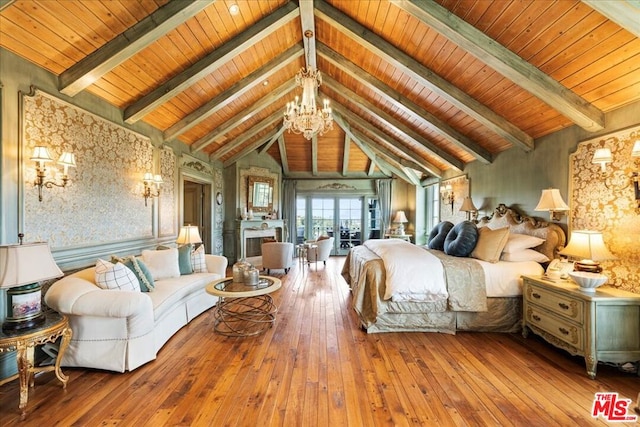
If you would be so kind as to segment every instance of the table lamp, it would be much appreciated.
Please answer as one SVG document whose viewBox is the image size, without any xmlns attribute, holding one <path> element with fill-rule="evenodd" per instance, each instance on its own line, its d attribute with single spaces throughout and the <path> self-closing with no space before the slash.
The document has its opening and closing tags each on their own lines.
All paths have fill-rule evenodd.
<svg viewBox="0 0 640 427">
<path fill-rule="evenodd" d="M 394 223 L 398 223 L 399 225 L 397 228 L 397 234 L 400 235 L 405 235 L 404 224 L 408 222 L 408 220 L 404 212 L 405 211 L 397 211 L 393 221 Z"/>
<path fill-rule="evenodd" d="M 203 243 L 199 232 L 198 226 L 186 225 L 188 226 L 182 226 L 179 233 L 176 243 L 179 245 L 185 245 L 190 244 L 194 245 L 198 243 Z"/>
<path fill-rule="evenodd" d="M 474 220 L 477 215 L 478 210 L 473 203 L 471 197 L 465 197 L 463 201 L 462 205 L 460 209 L 461 212 L 466 212 L 467 214 L 467 220 L 471 220 L 473 214 Z"/>
<path fill-rule="evenodd" d="M 41 287 L 39 282 L 59 277 L 63 275 L 54 260 L 47 242 L 37 242 L 39 243 L 21 244 L 0 246 L 0 289 L 7 289 L 6 318 L 2 325 L 2 330 L 6 332 L 32 328 L 44 322 L 45 318 L 41 305 Z"/>
<path fill-rule="evenodd" d="M 602 233 L 588 230 L 573 230 L 568 245 L 558 253 L 574 258 L 579 260 L 574 263 L 574 271 L 583 271 L 595 273 L 600 273 L 602 269 L 599 262 L 600 261 L 617 259 L 607 248 L 604 243 Z"/>
</svg>

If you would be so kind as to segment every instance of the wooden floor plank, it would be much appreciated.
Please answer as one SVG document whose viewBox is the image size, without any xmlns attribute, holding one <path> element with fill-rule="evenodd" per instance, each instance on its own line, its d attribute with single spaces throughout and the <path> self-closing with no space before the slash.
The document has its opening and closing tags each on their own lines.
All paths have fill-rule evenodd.
<svg viewBox="0 0 640 427">
<path fill-rule="evenodd" d="M 353 310 L 350 292 L 340 273 L 345 257 L 332 257 L 326 264 L 311 268 L 297 264 L 286 276 L 281 270 L 271 272 L 282 279 L 282 288 L 272 295 L 279 309 L 274 326 L 258 337 L 227 338 L 213 333 L 213 310 L 208 310 L 174 335 L 158 353 L 157 359 L 131 372 L 116 373 L 76 368 L 63 368 L 70 379 L 65 391 L 52 373 L 39 374 L 29 396 L 27 421 L 21 422 L 18 407 L 18 384 L 15 380 L 0 387 L 0 423 L 3 427 L 56 425 L 65 426 L 115 425 L 122 426 L 209 426 L 213 425 L 246 426 L 379 426 L 574 425 L 608 425 L 601 417 L 594 419 L 590 413 L 596 391 L 617 392 L 623 398 L 636 400 L 640 389 L 640 377 L 600 364 L 595 381 L 586 376 L 584 360 L 559 350 L 535 336 L 525 339 L 519 334 L 461 333 L 454 335 L 423 333 L 366 334 Z"/>
</svg>

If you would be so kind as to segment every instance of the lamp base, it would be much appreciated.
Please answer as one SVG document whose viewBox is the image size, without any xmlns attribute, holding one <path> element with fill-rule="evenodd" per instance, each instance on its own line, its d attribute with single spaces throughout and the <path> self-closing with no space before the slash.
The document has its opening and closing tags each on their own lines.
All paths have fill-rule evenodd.
<svg viewBox="0 0 640 427">
<path fill-rule="evenodd" d="M 2 331 L 6 333 L 13 333 L 27 329 L 31 329 L 41 325 L 45 322 L 47 316 L 43 313 L 41 313 L 34 317 L 24 320 L 5 320 L 2 325 Z"/>
<path fill-rule="evenodd" d="M 574 264 L 574 271 L 580 271 L 594 273 L 601 273 L 602 269 L 599 263 L 590 262 L 582 261 L 576 261 Z"/>
</svg>

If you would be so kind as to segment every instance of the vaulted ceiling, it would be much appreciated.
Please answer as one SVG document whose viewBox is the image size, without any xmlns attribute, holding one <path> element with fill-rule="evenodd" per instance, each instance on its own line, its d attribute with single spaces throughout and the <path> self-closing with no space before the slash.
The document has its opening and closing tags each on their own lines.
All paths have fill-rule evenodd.
<svg viewBox="0 0 640 427">
<path fill-rule="evenodd" d="M 59 92 L 72 97 L 85 90 L 120 108 L 126 123 L 145 122 L 161 130 L 166 140 L 180 139 L 194 152 L 201 152 L 228 165 L 256 150 L 280 162 L 285 176 L 352 177 L 395 175 L 414 184 L 452 168 L 461 170 L 471 161 L 490 163 L 505 149 L 533 151 L 535 139 L 575 124 L 591 132 L 604 128 L 604 113 L 640 100 L 640 7 L 631 0 L 613 2 L 585 1 L 391 0 L 216 0 L 161 0 L 24 1 L 1 0 L 0 45 L 58 76 Z M 334 115 L 334 129 L 310 141 L 282 129 L 285 104 L 301 93 L 294 80 L 296 72 L 304 66 L 318 67 L 324 77 L 319 96 L 330 100 Z"/>
</svg>

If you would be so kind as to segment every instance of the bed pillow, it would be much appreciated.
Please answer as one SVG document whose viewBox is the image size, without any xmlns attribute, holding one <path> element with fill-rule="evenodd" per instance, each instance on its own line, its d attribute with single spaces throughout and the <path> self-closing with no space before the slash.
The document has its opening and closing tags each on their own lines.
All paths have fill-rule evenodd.
<svg viewBox="0 0 640 427">
<path fill-rule="evenodd" d="M 207 273 L 208 271 L 206 264 L 205 257 L 205 248 L 203 243 L 196 249 L 191 252 L 191 258 L 192 268 L 194 273 Z"/>
<path fill-rule="evenodd" d="M 96 265 L 95 272 L 95 281 L 97 286 L 103 289 L 110 290 L 140 291 L 138 280 L 130 269 L 123 264 L 119 262 L 115 264 L 98 258 Z"/>
<path fill-rule="evenodd" d="M 470 221 L 464 221 L 455 225 L 449 232 L 446 237 L 444 244 L 444 252 L 449 255 L 461 257 L 466 257 L 470 255 L 476 245 L 478 237 L 478 230 L 475 224 Z"/>
<path fill-rule="evenodd" d="M 540 263 L 542 263 L 550 261 L 548 257 L 540 252 L 532 249 L 524 249 L 519 251 L 507 253 L 503 253 L 500 259 L 503 261 L 517 262 L 526 261 L 534 261 Z"/>
<path fill-rule="evenodd" d="M 509 228 L 507 227 L 496 229 L 491 229 L 487 227 L 482 227 L 478 229 L 478 236 L 477 243 L 470 256 L 474 258 L 493 263 L 498 262 L 509 237 Z"/>
<path fill-rule="evenodd" d="M 444 244 L 446 237 L 449 232 L 454 226 L 454 224 L 448 221 L 443 221 L 436 225 L 431 231 L 428 237 L 427 245 L 429 249 L 444 251 Z"/>
<path fill-rule="evenodd" d="M 523 234 L 511 233 L 503 250 L 503 252 L 507 253 L 511 253 L 519 251 L 525 249 L 533 248 L 540 245 L 540 244 L 544 243 L 544 239 L 528 235 Z"/>
<path fill-rule="evenodd" d="M 178 249 L 174 248 L 163 250 L 142 250 L 142 257 L 144 262 L 147 266 L 154 280 L 159 280 L 163 279 L 180 277 L 180 272 L 178 260 Z"/>
</svg>

